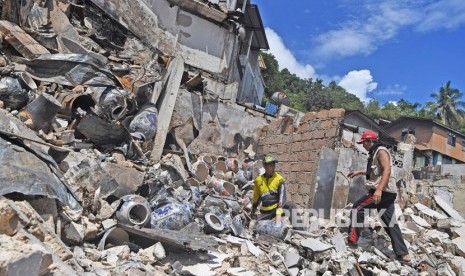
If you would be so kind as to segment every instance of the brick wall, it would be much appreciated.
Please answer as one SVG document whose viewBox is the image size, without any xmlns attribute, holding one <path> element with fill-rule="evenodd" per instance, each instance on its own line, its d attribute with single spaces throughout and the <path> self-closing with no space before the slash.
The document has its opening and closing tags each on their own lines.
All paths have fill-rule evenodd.
<svg viewBox="0 0 465 276">
<path fill-rule="evenodd" d="M 343 119 L 345 110 L 341 109 L 333 109 L 316 112 L 309 112 L 301 119 L 299 125 L 295 127 L 292 118 L 284 118 L 273 122 L 262 129 L 258 142 L 257 157 L 261 157 L 267 154 L 273 155 L 279 162 L 277 165 L 276 170 L 284 176 L 286 180 L 287 198 L 302 207 L 308 207 L 312 205 L 314 190 L 315 192 L 316 175 L 318 168 L 318 164 L 320 149 L 325 146 L 330 148 L 334 148 L 336 143 L 339 139 L 340 131 L 340 124 Z"/>
</svg>

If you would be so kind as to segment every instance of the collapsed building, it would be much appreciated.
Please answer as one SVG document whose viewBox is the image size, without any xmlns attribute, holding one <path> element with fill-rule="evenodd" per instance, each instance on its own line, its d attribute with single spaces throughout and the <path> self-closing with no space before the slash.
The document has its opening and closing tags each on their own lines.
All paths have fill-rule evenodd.
<svg viewBox="0 0 465 276">
<path fill-rule="evenodd" d="M 364 168 L 366 152 L 355 144 L 363 128 L 355 126 L 342 108 L 302 114 L 283 105 L 275 117 L 256 107 L 262 101 L 264 85 L 260 72 L 259 49 L 269 49 L 258 7 L 247 1 L 178 1 L 172 0 L 100 1 L 53 1 L 2 2 L 0 28 L 2 43 L 0 62 L 0 164 L 0 213 L 1 275 L 87 274 L 92 275 L 249 275 L 416 274 L 417 270 L 394 261 L 386 237 L 373 216 L 358 249 L 347 249 L 344 238 L 350 204 L 363 192 L 363 179 L 350 180 L 345 176 L 351 170 Z M 399 220 L 420 272 L 447 275 L 463 274 L 465 270 L 463 203 L 459 203 L 463 184 L 459 168 L 435 169 L 421 180 L 412 175 L 412 143 L 400 143 L 386 137 L 393 149 L 400 194 L 398 201 Z M 277 168 L 286 178 L 289 198 L 302 208 L 323 210 L 322 216 L 301 215 L 305 231 L 295 230 L 291 226 L 257 222 L 249 217 L 253 178 L 263 172 L 260 158 L 270 153 L 280 161 Z"/>
</svg>

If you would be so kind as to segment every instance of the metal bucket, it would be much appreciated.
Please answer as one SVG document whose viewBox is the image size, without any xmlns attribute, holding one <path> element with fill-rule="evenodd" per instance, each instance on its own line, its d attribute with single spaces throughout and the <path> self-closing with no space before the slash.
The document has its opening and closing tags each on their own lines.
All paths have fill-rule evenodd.
<svg viewBox="0 0 465 276">
<path fill-rule="evenodd" d="M 31 127 L 32 129 L 37 131 L 42 130 L 46 131 L 52 121 L 60 108 L 61 108 L 61 104 L 52 96 L 42 92 L 39 96 L 26 106 L 25 110 L 22 111 L 19 116 L 24 120 L 31 119 L 33 123 Z"/>
</svg>

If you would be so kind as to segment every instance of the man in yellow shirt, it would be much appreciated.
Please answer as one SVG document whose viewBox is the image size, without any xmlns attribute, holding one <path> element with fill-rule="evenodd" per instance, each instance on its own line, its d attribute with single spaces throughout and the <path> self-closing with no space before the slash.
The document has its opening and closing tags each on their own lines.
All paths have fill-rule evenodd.
<svg viewBox="0 0 465 276">
<path fill-rule="evenodd" d="M 258 206 L 261 202 L 260 215 L 258 220 L 266 220 L 275 219 L 276 223 L 281 223 L 281 217 L 284 213 L 285 208 L 289 213 L 289 218 L 292 224 L 292 210 L 296 208 L 295 204 L 291 202 L 286 202 L 285 178 L 275 171 L 275 164 L 278 162 L 272 156 L 265 156 L 263 163 L 265 173 L 259 176 L 255 180 L 254 185 L 252 205 L 252 216 L 256 211 Z"/>
</svg>

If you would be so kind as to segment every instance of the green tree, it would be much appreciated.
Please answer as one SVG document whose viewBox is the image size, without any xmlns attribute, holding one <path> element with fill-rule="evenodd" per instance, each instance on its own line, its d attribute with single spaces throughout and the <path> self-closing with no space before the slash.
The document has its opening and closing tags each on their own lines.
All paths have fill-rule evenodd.
<svg viewBox="0 0 465 276">
<path fill-rule="evenodd" d="M 444 124 L 451 126 L 457 126 L 462 123 L 463 119 L 464 111 L 461 107 L 465 107 L 465 102 L 460 100 L 463 95 L 459 90 L 451 87 L 450 84 L 450 80 L 445 85 L 440 88 L 439 92 L 435 92 L 431 94 L 433 101 L 425 103 L 425 106 L 428 112 L 435 114 L 436 119 L 437 119 Z"/>
<path fill-rule="evenodd" d="M 348 92 L 343 88 L 339 86 L 333 81 L 323 90 L 328 94 L 331 101 L 331 108 L 343 108 L 347 110 L 363 110 L 363 104 L 358 97 Z"/>
<path fill-rule="evenodd" d="M 412 103 L 404 99 L 402 99 L 397 102 L 397 106 L 399 110 L 400 114 L 398 115 L 405 116 L 417 117 L 419 116 L 419 112 L 418 109 L 421 105 L 420 103 L 416 102 Z"/>
</svg>

